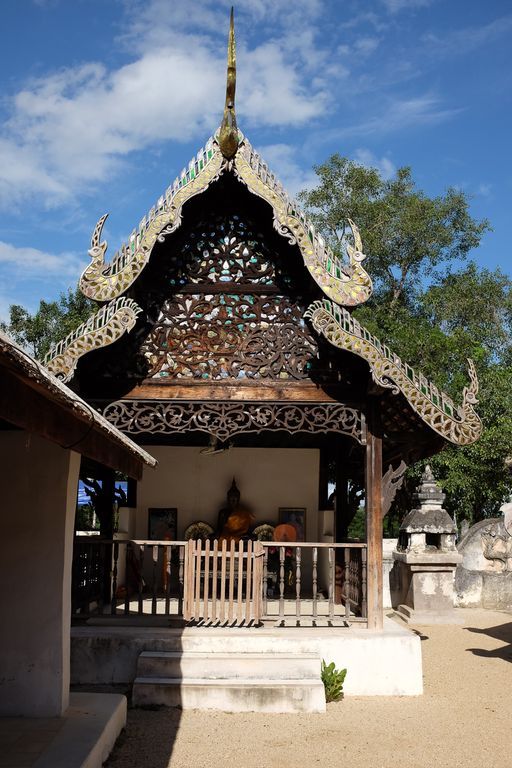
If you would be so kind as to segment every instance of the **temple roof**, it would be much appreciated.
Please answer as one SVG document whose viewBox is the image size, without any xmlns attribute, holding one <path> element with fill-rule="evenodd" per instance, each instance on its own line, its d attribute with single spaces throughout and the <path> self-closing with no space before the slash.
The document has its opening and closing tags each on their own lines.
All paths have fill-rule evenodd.
<svg viewBox="0 0 512 768">
<path fill-rule="evenodd" d="M 354 319 L 345 307 L 354 307 L 366 301 L 372 293 L 371 278 L 361 265 L 365 257 L 359 231 L 354 222 L 349 221 L 352 236 L 345 238 L 342 248 L 346 256 L 345 261 L 336 256 L 247 139 L 237 128 L 234 104 L 236 77 L 233 18 L 231 19 L 228 53 L 228 72 L 224 116 L 220 128 L 197 153 L 133 231 L 128 240 L 114 255 L 110 264 L 105 264 L 107 244 L 101 237 L 107 213 L 100 218 L 93 232 L 89 253 L 91 261 L 82 274 L 79 284 L 83 294 L 103 305 L 93 316 L 51 349 L 44 361 L 48 369 L 65 382 L 72 378 L 78 361 L 84 354 L 113 343 L 134 327 L 142 310 L 126 293 L 137 280 L 150 260 L 156 244 L 161 243 L 181 226 L 183 209 L 187 202 L 215 185 L 223 175 L 231 174 L 252 193 L 271 206 L 274 229 L 292 245 L 297 246 L 310 276 L 324 294 L 324 299 L 313 303 L 305 313 L 315 330 L 336 348 L 358 355 L 368 363 L 373 379 L 381 387 L 403 395 L 415 413 L 435 432 L 454 444 L 469 444 L 478 438 L 482 425 L 474 410 L 478 385 L 474 365 L 470 362 L 470 384 L 464 391 L 463 402 L 460 407 L 421 375 L 416 373 Z"/>
<path fill-rule="evenodd" d="M 230 161 L 223 157 L 219 143 L 221 128 L 196 154 L 132 232 L 128 240 L 114 255 L 110 264 L 105 264 L 106 242 L 101 240 L 102 230 L 108 214 L 103 215 L 97 223 L 92 236 L 89 252 L 91 262 L 82 274 L 79 284 L 84 295 L 99 302 L 111 301 L 126 292 L 138 277 L 149 261 L 155 245 L 181 226 L 183 205 L 193 197 L 206 191 L 224 173 L 233 173 L 254 194 L 262 198 L 272 206 L 275 229 L 290 242 L 298 245 L 307 268 L 324 293 L 339 305 L 355 306 L 366 301 L 372 293 L 371 278 L 361 265 L 365 258 L 358 227 L 350 220 L 354 244 L 347 240 L 343 243 L 348 256 L 348 265 L 335 255 L 297 203 L 288 194 L 273 172 L 240 131 L 237 153 Z"/>
</svg>

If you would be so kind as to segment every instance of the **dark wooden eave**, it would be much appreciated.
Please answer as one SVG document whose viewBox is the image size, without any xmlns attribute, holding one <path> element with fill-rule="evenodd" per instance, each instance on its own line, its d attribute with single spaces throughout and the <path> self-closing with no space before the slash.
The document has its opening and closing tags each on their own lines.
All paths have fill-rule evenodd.
<svg viewBox="0 0 512 768">
<path fill-rule="evenodd" d="M 283 401 L 290 402 L 298 401 L 309 402 L 352 402 L 353 394 L 350 388 L 339 386 L 323 388 L 311 381 L 246 380 L 203 381 L 179 379 L 167 381 L 163 379 L 147 379 L 123 395 L 124 399 L 202 400 L 244 401 L 251 400 L 259 400 L 273 402 Z"/>
</svg>

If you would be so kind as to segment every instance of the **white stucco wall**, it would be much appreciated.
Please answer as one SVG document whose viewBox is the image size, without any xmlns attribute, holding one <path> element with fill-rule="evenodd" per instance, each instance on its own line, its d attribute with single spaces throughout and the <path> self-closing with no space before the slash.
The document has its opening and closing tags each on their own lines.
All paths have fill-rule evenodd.
<svg viewBox="0 0 512 768">
<path fill-rule="evenodd" d="M 0 636 L 0 714 L 39 717 L 61 716 L 67 708 L 69 700 L 71 572 L 74 521 L 80 456 L 41 438 L 21 431 L 0 431 L 1 503 L 0 574 L 3 627 Z"/>
<path fill-rule="evenodd" d="M 257 521 L 278 522 L 278 507 L 306 507 L 306 539 L 317 540 L 317 522 L 319 467 L 319 451 L 315 449 L 293 449 L 233 448 L 229 451 L 213 455 L 201 454 L 200 449 L 192 447 L 151 446 L 151 453 L 159 462 L 157 469 L 146 474 L 138 486 L 137 503 L 136 536 L 144 539 L 147 535 L 147 507 L 176 507 L 178 511 L 178 538 L 182 537 L 186 527 L 193 521 L 203 520 L 216 527 L 218 510 L 225 506 L 227 492 L 234 476 L 241 494 L 241 503 L 252 510 Z"/>
</svg>

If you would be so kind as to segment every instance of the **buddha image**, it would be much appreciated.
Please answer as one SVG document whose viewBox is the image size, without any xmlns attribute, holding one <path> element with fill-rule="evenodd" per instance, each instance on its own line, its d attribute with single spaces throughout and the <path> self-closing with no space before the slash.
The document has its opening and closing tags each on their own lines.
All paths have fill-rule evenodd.
<svg viewBox="0 0 512 768">
<path fill-rule="evenodd" d="M 220 510 L 218 515 L 217 532 L 219 543 L 225 540 L 229 542 L 233 541 L 237 542 L 247 535 L 254 519 L 253 515 L 249 509 L 240 503 L 240 493 L 234 477 L 227 494 L 227 505 Z"/>
</svg>

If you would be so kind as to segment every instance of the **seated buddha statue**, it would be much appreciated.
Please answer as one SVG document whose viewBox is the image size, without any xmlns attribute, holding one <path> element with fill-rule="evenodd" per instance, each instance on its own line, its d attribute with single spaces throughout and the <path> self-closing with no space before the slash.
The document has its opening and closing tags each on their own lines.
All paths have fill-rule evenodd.
<svg viewBox="0 0 512 768">
<path fill-rule="evenodd" d="M 238 542 L 243 536 L 247 534 L 253 521 L 253 515 L 248 509 L 240 504 L 240 493 L 237 487 L 234 477 L 227 494 L 227 505 L 219 511 L 218 517 L 217 534 L 220 543 L 225 539 L 228 543 L 232 541 Z"/>
</svg>

